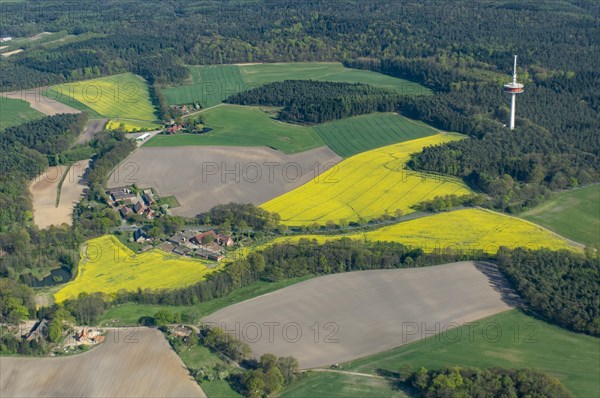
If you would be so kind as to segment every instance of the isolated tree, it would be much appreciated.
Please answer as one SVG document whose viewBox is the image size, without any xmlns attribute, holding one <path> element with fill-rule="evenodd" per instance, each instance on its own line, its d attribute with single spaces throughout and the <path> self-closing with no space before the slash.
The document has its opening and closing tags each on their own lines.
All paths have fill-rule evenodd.
<svg viewBox="0 0 600 398">
<path fill-rule="evenodd" d="M 268 395 L 278 392 L 282 388 L 284 380 L 280 370 L 275 366 L 274 366 L 265 372 L 264 380 L 265 382 L 265 391 Z"/>
<path fill-rule="evenodd" d="M 243 384 L 246 390 L 246 395 L 250 398 L 260 398 L 264 395 L 266 386 L 265 375 L 262 370 L 253 370 L 244 375 Z"/>
<path fill-rule="evenodd" d="M 54 319 L 49 323 L 48 328 L 48 337 L 51 342 L 58 342 L 62 336 L 63 331 L 61 323 L 61 321 L 57 319 Z"/>
<path fill-rule="evenodd" d="M 298 360 L 293 357 L 289 356 L 287 357 L 282 357 L 278 358 L 277 362 L 277 366 L 281 373 L 284 379 L 284 384 L 287 385 L 291 384 L 296 378 L 298 374 L 300 369 Z"/>
</svg>

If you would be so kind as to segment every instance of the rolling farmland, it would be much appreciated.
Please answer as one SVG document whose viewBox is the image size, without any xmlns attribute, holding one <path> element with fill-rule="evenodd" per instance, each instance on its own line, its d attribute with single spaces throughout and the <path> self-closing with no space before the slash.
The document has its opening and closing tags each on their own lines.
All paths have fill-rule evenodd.
<svg viewBox="0 0 600 398">
<path fill-rule="evenodd" d="M 48 90 L 52 92 L 52 97 L 70 106 L 83 111 L 90 111 L 92 117 L 121 118 L 129 118 L 144 121 L 154 121 L 156 118 L 146 82 L 139 77 L 130 73 L 125 73 L 108 77 L 54 86 Z"/>
<path fill-rule="evenodd" d="M 44 117 L 44 114 L 32 108 L 29 103 L 23 100 L 3 97 L 0 97 L 0 131 L 8 127 L 15 126 L 30 121 L 36 120 Z"/>
<path fill-rule="evenodd" d="M 536 368 L 545 371 L 558 378 L 578 397 L 592 396 L 591 392 L 600 390 L 600 352 L 597 338 L 568 331 L 526 315 L 518 310 L 511 310 L 482 320 L 472 326 L 462 326 L 456 333 L 448 331 L 448 339 L 431 338 L 383 352 L 342 365 L 343 370 L 365 373 L 377 374 L 379 368 L 396 372 L 402 365 L 407 364 L 417 368 L 423 366 L 429 369 L 434 369 L 449 366 L 477 367 L 484 368 L 499 366 L 510 368 Z M 487 336 L 482 332 L 490 324 Z M 501 331 L 496 338 L 495 330 Z M 470 330 L 474 331 L 470 339 Z"/>
<path fill-rule="evenodd" d="M 212 65 L 208 66 L 188 66 L 192 79 L 192 83 L 170 88 L 166 88 L 162 90 L 167 100 L 168 104 L 179 104 L 199 102 L 205 109 L 218 104 L 231 95 L 238 93 L 247 89 L 247 86 L 240 71 L 240 67 L 235 65 Z"/>
<path fill-rule="evenodd" d="M 415 121 L 394 113 L 376 113 L 352 117 L 315 126 L 316 131 L 330 148 L 343 157 L 349 157 L 359 153 L 380 147 L 437 134 L 437 130 L 423 123 Z"/>
<path fill-rule="evenodd" d="M 340 156 L 347 157 L 379 147 L 436 134 L 435 129 L 423 123 L 409 119 L 394 113 L 377 113 L 348 118 L 315 126 L 301 126 L 277 121 L 259 108 L 234 105 L 222 105 L 204 112 L 206 125 L 213 130 L 202 135 L 193 134 L 157 135 L 145 145 L 149 147 L 210 145 L 221 146 L 268 146 L 286 153 L 295 153 L 322 146 L 326 144 Z"/>
<path fill-rule="evenodd" d="M 288 80 L 315 80 L 337 82 L 364 83 L 383 88 L 391 89 L 403 94 L 431 94 L 430 90 L 416 83 L 371 71 L 346 68 L 340 63 L 314 62 L 304 63 L 277 63 L 246 65 L 240 67 L 241 73 L 248 86 L 253 88 L 272 82 Z"/>
<path fill-rule="evenodd" d="M 5 397 L 175 397 L 205 397 L 204 392 L 189 375 L 182 363 L 158 329 L 138 328 L 131 330 L 110 330 L 104 342 L 89 352 L 73 356 L 53 358 L 2 357 L 0 361 L 0 396 Z"/>
<path fill-rule="evenodd" d="M 565 236 L 576 241 L 599 248 L 600 244 L 600 185 L 596 184 L 587 187 L 574 189 L 564 192 L 557 193 L 548 201 L 536 207 L 521 214 L 521 217 L 537 223 Z"/>
<path fill-rule="evenodd" d="M 424 200 L 440 196 L 453 194 L 460 195 L 470 193 L 470 189 L 461 181 L 456 179 L 427 176 L 411 172 L 404 169 L 410 154 L 421 150 L 425 147 L 460 139 L 458 135 L 438 134 L 433 136 L 422 138 L 369 151 L 351 157 L 326 171 L 317 178 L 312 180 L 298 189 L 276 198 L 262 205 L 263 209 L 280 214 L 283 223 L 294 226 L 309 225 L 315 223 L 324 224 L 330 221 L 338 223 L 344 220 L 347 222 L 374 219 L 387 213 L 393 215 L 399 208 L 405 215 L 414 211 L 409 207 Z"/>
<path fill-rule="evenodd" d="M 265 329 L 258 339 L 255 329 L 246 333 L 238 333 L 238 337 L 250 344 L 256 357 L 268 352 L 281 356 L 295 356 L 303 368 L 319 367 L 366 356 L 423 338 L 419 333 L 408 333 L 401 328 L 406 322 L 426 323 L 431 326 L 437 322 L 445 326 L 472 321 L 510 309 L 512 300 L 506 291 L 501 293 L 499 286 L 505 287 L 505 282 L 499 273 L 491 266 L 469 262 L 462 262 L 421 268 L 352 272 L 318 277 L 223 309 L 205 318 L 203 322 L 212 322 L 229 332 L 238 322 L 242 331 L 251 323 L 263 325 L 271 321 L 281 326 L 268 335 Z M 285 325 L 293 324 L 293 328 L 285 329 Z"/>
<path fill-rule="evenodd" d="M 139 288 L 164 289 L 180 287 L 192 284 L 201 280 L 210 272 L 205 262 L 167 253 L 156 249 L 140 254 L 135 254 L 113 236 L 109 235 L 87 241 L 82 250 L 82 259 L 79 264 L 77 277 L 55 294 L 56 301 L 61 302 L 82 292 L 101 292 L 109 294 L 115 293 L 121 289 L 132 291 Z"/>
<path fill-rule="evenodd" d="M 33 221 L 40 229 L 47 228 L 52 225 L 59 226 L 63 224 L 72 225 L 72 220 L 73 210 L 75 206 L 81 199 L 86 186 L 83 176 L 87 169 L 89 164 L 89 160 L 75 162 L 75 163 L 69 166 L 57 166 L 49 167 L 44 173 L 37 177 L 30 183 L 29 190 L 32 197 Z M 60 191 L 59 201 L 57 200 L 59 187 Z"/>
<path fill-rule="evenodd" d="M 145 145 L 149 147 L 170 146 L 193 146 L 197 145 L 212 146 L 267 146 L 289 154 L 301 152 L 326 145 L 313 128 L 280 122 L 272 118 L 266 113 L 255 107 L 249 107 L 233 105 L 223 105 L 204 112 L 206 125 L 214 130 L 200 135 L 195 134 L 157 135 Z"/>
<path fill-rule="evenodd" d="M 391 89 L 403 94 L 431 94 L 430 90 L 416 83 L 370 71 L 346 68 L 340 63 L 312 62 L 302 63 L 278 63 L 247 65 L 188 66 L 192 77 L 192 81 L 182 85 L 162 89 L 169 105 L 198 102 L 205 108 L 213 106 L 234 94 L 272 82 L 288 80 L 315 80 L 353 83 L 358 82 L 370 84 L 374 86 Z"/>
<path fill-rule="evenodd" d="M 342 159 L 326 146 L 290 155 L 265 147 L 199 146 L 150 147 L 143 145 L 120 164 L 108 179 L 109 188 L 135 184 L 141 187 L 154 187 L 161 197 L 174 195 L 180 206 L 171 210 L 174 215 L 192 217 L 209 210 L 214 206 L 233 202 L 261 204 L 300 186 L 315 177 L 316 170 L 313 165 L 335 165 Z"/>
<path fill-rule="evenodd" d="M 535 249 L 543 247 L 555 250 L 567 249 L 572 250 L 581 250 L 565 239 L 546 229 L 530 222 L 514 217 L 482 209 L 464 209 L 441 213 L 395 224 L 372 231 L 359 234 L 343 235 L 352 239 L 364 239 L 372 241 L 389 241 L 401 243 L 409 246 L 422 248 L 425 252 L 430 252 L 436 249 L 452 249 L 468 251 L 480 250 L 493 255 L 501 245 L 511 248 L 520 247 Z M 316 239 L 322 242 L 335 239 L 339 239 L 342 235 L 305 235 L 291 238 L 278 238 L 275 242 L 290 239 L 296 240 L 302 238 Z"/>
</svg>

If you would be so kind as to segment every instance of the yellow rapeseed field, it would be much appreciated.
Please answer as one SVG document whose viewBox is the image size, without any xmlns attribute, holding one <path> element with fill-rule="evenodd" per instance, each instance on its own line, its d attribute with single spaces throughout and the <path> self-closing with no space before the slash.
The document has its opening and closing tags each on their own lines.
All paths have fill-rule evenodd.
<svg viewBox="0 0 600 398">
<path fill-rule="evenodd" d="M 152 105 L 147 84 L 143 79 L 130 73 L 125 73 L 117 75 L 83 81 L 63 84 L 51 87 L 52 92 L 61 93 L 57 99 L 66 103 L 70 104 L 64 96 L 73 98 L 105 118 L 117 118 L 121 117 L 141 120 L 152 121 L 156 119 L 154 106 Z"/>
<path fill-rule="evenodd" d="M 460 195 L 467 194 L 471 192 L 463 182 L 457 179 L 420 174 L 404 170 L 411 153 L 419 152 L 425 147 L 460 139 L 461 136 L 453 134 L 440 134 L 383 147 L 358 154 L 345 160 L 299 188 L 265 203 L 261 207 L 269 211 L 279 213 L 284 224 L 296 226 L 309 225 L 313 223 L 324 224 L 329 221 L 333 222 L 367 220 L 379 217 L 387 213 L 393 215 L 400 209 L 405 215 L 413 211 L 409 206 L 435 197 L 453 194 Z"/>
<path fill-rule="evenodd" d="M 542 227 L 527 221 L 514 217 L 482 209 L 465 209 L 449 212 L 441 213 L 400 223 L 365 233 L 344 235 L 347 238 L 374 241 L 389 241 L 401 243 L 409 246 L 422 248 L 426 252 L 451 248 L 465 251 L 482 250 L 488 253 L 495 253 L 501 245 L 511 248 L 524 247 L 533 249 L 546 248 L 554 250 L 566 249 L 573 250 L 581 250 L 571 244 L 564 238 Z M 316 239 L 321 242 L 337 239 L 343 236 L 304 235 L 291 238 L 279 238 L 273 242 L 281 242 L 287 239 L 297 240 L 301 238 Z"/>
<path fill-rule="evenodd" d="M 122 289 L 133 291 L 139 288 L 162 289 L 181 287 L 192 284 L 204 279 L 211 271 L 207 267 L 205 262 L 167 253 L 157 249 L 140 254 L 135 254 L 112 235 L 108 235 L 87 241 L 82 248 L 82 259 L 79 264 L 78 274 L 76 278 L 55 294 L 56 301 L 61 302 L 69 298 L 76 297 L 82 292 L 101 292 L 109 294 L 114 293 Z"/>
<path fill-rule="evenodd" d="M 105 128 L 108 130 L 114 130 L 120 127 L 121 124 L 123 124 L 125 129 L 127 132 L 142 131 L 147 131 L 156 130 L 161 128 L 161 126 L 157 124 L 149 122 L 127 119 L 111 119 L 107 124 Z"/>
</svg>

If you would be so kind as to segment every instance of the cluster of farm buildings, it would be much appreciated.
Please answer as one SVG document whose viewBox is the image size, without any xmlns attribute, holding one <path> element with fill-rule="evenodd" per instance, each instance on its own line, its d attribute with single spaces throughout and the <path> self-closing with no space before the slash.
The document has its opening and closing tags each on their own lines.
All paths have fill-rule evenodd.
<svg viewBox="0 0 600 398">
<path fill-rule="evenodd" d="M 215 261 L 221 261 L 224 257 L 224 248 L 234 246 L 234 241 L 230 236 L 218 233 L 211 229 L 203 232 L 199 231 L 190 231 L 178 232 L 159 245 L 158 248 L 164 251 L 186 256 L 193 256 Z"/>
<path fill-rule="evenodd" d="M 154 219 L 156 215 L 156 211 L 150 208 L 156 204 L 152 190 L 148 189 L 144 190 L 140 193 L 136 193 L 129 187 L 123 187 L 110 189 L 106 192 L 112 200 L 112 204 L 113 208 L 117 209 L 120 215 L 124 219 L 126 219 L 132 215 L 135 214 L 142 216 L 149 220 Z"/>
<path fill-rule="evenodd" d="M 161 243 L 157 247 L 166 252 L 184 256 L 205 258 L 214 261 L 223 260 L 225 248 L 233 246 L 234 242 L 231 236 L 216 232 L 212 229 L 204 230 L 197 229 L 178 232 Z M 151 189 L 146 189 L 137 193 L 131 187 L 111 188 L 107 192 L 111 199 L 113 208 L 118 211 L 123 219 L 128 219 L 133 215 L 137 215 L 149 220 L 154 219 L 158 214 L 152 207 L 156 208 L 156 199 Z M 146 251 L 154 247 L 151 243 L 155 243 L 147 235 L 142 227 L 135 229 L 132 240 L 137 243 L 147 243 L 141 250 Z"/>
</svg>

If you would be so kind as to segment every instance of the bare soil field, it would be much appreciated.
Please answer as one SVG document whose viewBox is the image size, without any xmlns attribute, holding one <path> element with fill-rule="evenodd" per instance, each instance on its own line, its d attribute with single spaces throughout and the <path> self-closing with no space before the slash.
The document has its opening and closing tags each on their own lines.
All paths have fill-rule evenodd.
<svg viewBox="0 0 600 398">
<path fill-rule="evenodd" d="M 322 367 L 355 359 L 383 351 L 433 335 L 450 342 L 457 337 L 453 331 L 457 326 L 508 310 L 515 304 L 515 296 L 494 266 L 469 261 L 431 267 L 411 269 L 365 271 L 331 275 L 316 278 L 222 309 L 202 320 L 218 326 L 248 343 L 257 357 L 268 352 L 281 356 L 295 356 L 303 368 Z M 484 330 L 485 324 L 480 324 L 478 331 Z"/>
<path fill-rule="evenodd" d="M 172 214 L 191 217 L 208 210 L 218 204 L 223 204 L 232 202 L 260 204 L 298 187 L 339 162 L 342 159 L 327 147 L 323 147 L 292 155 L 288 155 L 266 147 L 229 147 L 207 146 L 172 147 L 147 147 L 143 146 L 128 157 L 113 173 L 108 181 L 108 188 L 118 187 L 135 184 L 144 188 L 154 187 L 162 197 L 174 195 L 181 206 L 172 210 Z"/>
<path fill-rule="evenodd" d="M 74 114 L 80 113 L 81 111 L 48 97 L 43 94 L 46 93 L 46 87 L 39 87 L 32 89 L 0 93 L 0 95 L 8 98 L 24 100 L 30 104 L 32 108 L 46 115 L 50 116 L 63 113 Z M 2 55 L 9 54 L 7 53 L 3 53 Z"/>
<path fill-rule="evenodd" d="M 0 357 L 0 396 L 7 397 L 205 397 L 204 392 L 191 378 L 182 362 L 158 330 L 141 328 L 134 332 L 123 330 L 109 332 L 105 342 L 86 353 L 68 357 L 56 358 L 36 358 Z"/>
<path fill-rule="evenodd" d="M 81 198 L 85 185 L 83 179 L 83 175 L 89 164 L 89 160 L 74 163 L 70 168 L 63 166 L 50 167 L 46 172 L 33 180 L 30 186 L 35 224 L 41 229 L 49 227 L 51 225 L 72 224 L 72 212 L 75 205 Z M 57 190 L 60 182 L 64 175 L 59 204 L 57 208 L 56 204 Z"/>
</svg>

